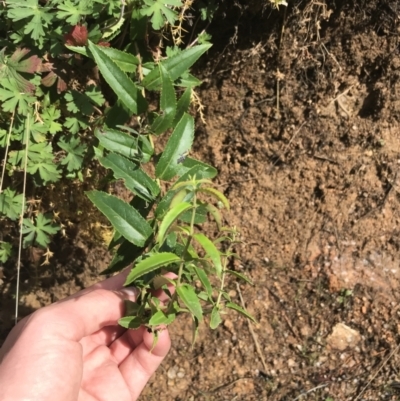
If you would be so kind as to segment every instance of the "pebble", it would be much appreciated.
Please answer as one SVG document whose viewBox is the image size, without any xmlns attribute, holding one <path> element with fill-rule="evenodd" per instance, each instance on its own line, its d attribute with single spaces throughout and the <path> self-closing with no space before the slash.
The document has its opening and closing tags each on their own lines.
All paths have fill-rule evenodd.
<svg viewBox="0 0 400 401">
<path fill-rule="evenodd" d="M 336 350 L 343 351 L 347 349 L 354 349 L 361 340 L 361 336 L 359 332 L 349 327 L 342 323 L 338 323 L 340 324 L 335 325 L 333 329 L 332 333 L 327 339 L 327 343 L 330 347 L 332 349 Z"/>
<path fill-rule="evenodd" d="M 172 380 L 176 378 L 177 376 L 178 371 L 178 367 L 176 366 L 171 367 L 167 372 L 167 375 L 170 380 Z"/>
</svg>

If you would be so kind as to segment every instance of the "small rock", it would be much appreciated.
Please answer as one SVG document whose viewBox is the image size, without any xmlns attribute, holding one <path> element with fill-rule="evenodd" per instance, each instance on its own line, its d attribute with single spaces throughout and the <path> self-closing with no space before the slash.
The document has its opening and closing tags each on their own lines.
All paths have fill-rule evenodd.
<svg viewBox="0 0 400 401">
<path fill-rule="evenodd" d="M 181 368 L 177 374 L 177 376 L 180 380 L 181 379 L 185 377 L 185 371 L 182 369 Z"/>
<path fill-rule="evenodd" d="M 334 350 L 343 351 L 347 349 L 351 349 L 355 348 L 361 339 L 361 335 L 355 330 L 349 327 L 342 323 L 339 323 L 334 327 L 331 335 L 327 337 L 327 343 L 330 347 L 330 348 Z"/>
<path fill-rule="evenodd" d="M 307 325 L 305 325 L 301 327 L 300 332 L 303 337 L 310 337 L 312 333 L 312 332 L 311 328 Z"/>
<path fill-rule="evenodd" d="M 167 375 L 170 380 L 174 380 L 177 376 L 178 368 L 177 366 L 175 366 L 171 367 L 167 372 Z"/>
<path fill-rule="evenodd" d="M 232 332 L 233 330 L 233 322 L 231 320 L 227 319 L 226 319 L 223 324 L 224 324 L 224 325 L 228 330 Z"/>
</svg>

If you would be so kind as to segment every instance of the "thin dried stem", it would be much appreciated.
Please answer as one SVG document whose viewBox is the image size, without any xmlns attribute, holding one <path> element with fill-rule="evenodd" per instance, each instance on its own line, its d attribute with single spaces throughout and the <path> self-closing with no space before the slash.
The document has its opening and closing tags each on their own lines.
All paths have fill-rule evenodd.
<svg viewBox="0 0 400 401">
<path fill-rule="evenodd" d="M 364 387 L 358 394 L 356 398 L 353 400 L 355 401 L 359 400 L 370 385 L 382 369 L 394 355 L 396 353 L 397 353 L 400 347 L 400 343 L 389 355 L 382 363 L 381 365 L 372 377 Z"/>
<path fill-rule="evenodd" d="M 247 318 L 248 327 L 249 325 L 249 330 L 253 339 L 256 349 L 257 352 L 261 360 L 263 367 L 264 371 L 267 371 L 267 367 L 264 356 L 262 352 L 261 347 L 258 341 L 257 336 L 253 329 L 251 321 Z M 236 282 L 237 289 L 243 309 L 246 309 L 243 297 L 240 289 L 240 285 Z"/>
<path fill-rule="evenodd" d="M 3 162 L 2 173 L 0 183 L 0 195 L 2 192 L 3 186 L 5 173 L 6 167 L 6 163 L 8 155 L 10 143 L 11 135 L 13 127 L 15 115 L 15 110 L 14 110 L 11 116 L 11 118 L 9 130 L 7 136 L 6 145 L 6 149 L 4 158 Z"/>
<path fill-rule="evenodd" d="M 21 210 L 20 223 L 20 229 L 19 244 L 17 264 L 17 281 L 16 285 L 15 306 L 15 324 L 18 324 L 19 304 L 20 281 L 21 259 L 22 252 L 23 232 L 23 221 L 25 206 L 26 185 L 27 179 L 27 168 L 29 145 L 30 135 L 30 114 L 28 114 L 25 121 L 25 137 L 26 143 L 24 163 L 23 193 Z"/>
</svg>

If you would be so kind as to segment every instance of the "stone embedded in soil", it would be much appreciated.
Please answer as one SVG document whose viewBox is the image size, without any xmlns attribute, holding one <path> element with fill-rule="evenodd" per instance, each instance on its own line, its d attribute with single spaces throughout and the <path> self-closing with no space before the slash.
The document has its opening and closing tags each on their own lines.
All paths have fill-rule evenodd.
<svg viewBox="0 0 400 401">
<path fill-rule="evenodd" d="M 331 335 L 327 339 L 327 343 L 330 349 L 334 350 L 343 351 L 347 349 L 353 349 L 357 346 L 361 339 L 361 336 L 359 332 L 349 327 L 342 323 L 339 323 L 334 327 Z"/>
<path fill-rule="evenodd" d="M 169 369 L 168 369 L 167 373 L 168 379 L 173 380 L 177 377 L 178 370 L 179 370 L 177 366 L 174 366 Z"/>
</svg>

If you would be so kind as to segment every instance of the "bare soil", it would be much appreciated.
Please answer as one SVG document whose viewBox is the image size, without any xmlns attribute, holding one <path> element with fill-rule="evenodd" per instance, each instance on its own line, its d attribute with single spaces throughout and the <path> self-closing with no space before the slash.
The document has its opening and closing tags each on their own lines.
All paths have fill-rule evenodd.
<svg viewBox="0 0 400 401">
<path fill-rule="evenodd" d="M 174 348 L 143 394 L 140 400 L 237 400 L 395 400 L 400 398 L 399 370 L 400 258 L 400 49 L 400 4 L 394 0 L 320 1 L 308 0 L 275 10 L 261 2 L 221 2 L 219 14 L 210 27 L 215 45 L 197 72 L 205 81 L 199 92 L 205 111 L 206 125 L 199 120 L 194 155 L 216 166 L 220 172 L 217 183 L 233 204 L 227 222 L 240 228 L 243 243 L 237 250 L 243 259 L 234 268 L 247 274 L 255 283 L 254 287 L 233 282 L 231 295 L 240 303 L 241 298 L 259 323 L 251 326 L 239 315 L 225 315 L 223 327 L 215 331 L 203 328 L 195 347 L 191 349 L 191 323 L 184 316 L 170 328 Z M 108 260 L 106 248 L 90 238 L 76 221 L 76 230 L 69 241 L 61 241 L 50 267 L 24 266 L 24 314 L 66 296 L 94 282 Z M 4 270 L 0 318 L 3 336 L 12 324 L 12 270 Z M 348 332 L 337 332 L 339 322 Z"/>
</svg>

